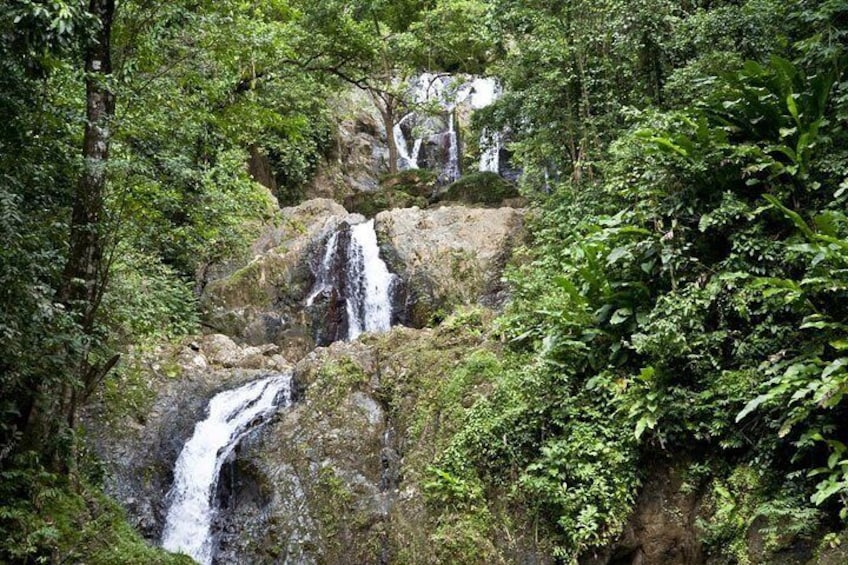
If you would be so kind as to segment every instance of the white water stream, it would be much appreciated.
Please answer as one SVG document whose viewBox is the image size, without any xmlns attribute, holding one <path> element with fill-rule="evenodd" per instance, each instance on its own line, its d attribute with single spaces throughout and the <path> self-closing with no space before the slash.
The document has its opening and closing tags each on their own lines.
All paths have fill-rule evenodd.
<svg viewBox="0 0 848 565">
<path fill-rule="evenodd" d="M 389 271 L 384 261 L 380 257 L 373 219 L 350 227 L 350 237 L 347 245 L 339 246 L 340 231 L 335 232 L 328 240 L 316 277 L 316 281 L 305 305 L 310 308 L 319 296 L 332 296 L 333 292 L 338 292 L 344 302 L 347 319 L 347 336 L 336 336 L 352 341 L 364 332 L 384 332 L 390 330 L 392 319 L 392 289 L 397 277 Z"/>
<path fill-rule="evenodd" d="M 402 126 L 413 114 L 408 114 L 393 127 L 395 140 L 398 151 L 398 166 L 400 170 L 419 169 L 418 161 L 423 142 L 423 138 L 414 139 L 412 151 L 409 151 L 407 140 L 403 131 Z"/>
<path fill-rule="evenodd" d="M 279 406 L 286 406 L 291 403 L 292 375 L 288 373 L 271 376 L 247 384 L 239 388 L 219 393 L 209 402 L 207 418 L 196 424 L 193 435 L 183 448 L 175 465 L 173 486 L 168 496 L 170 503 L 162 538 L 162 547 L 170 551 L 185 553 L 202 565 L 210 565 L 214 556 L 214 539 L 211 528 L 216 512 L 213 502 L 222 465 L 241 440 L 269 418 Z"/>
<path fill-rule="evenodd" d="M 379 248 L 373 220 L 351 227 L 351 242 L 348 259 L 348 286 L 347 307 L 349 327 L 348 332 L 348 339 L 353 340 L 365 332 L 384 332 L 390 330 L 392 313 L 391 288 L 396 275 L 390 273 L 385 263 L 379 256 Z"/>
<path fill-rule="evenodd" d="M 446 115 L 447 130 L 435 131 L 422 128 L 419 136 L 413 140 L 411 152 L 402 125 L 409 120 L 417 121 L 422 117 L 414 112 L 406 115 L 394 127 L 394 134 L 398 151 L 398 166 L 400 170 L 419 169 L 418 162 L 425 139 L 438 134 L 446 134 L 448 138 L 448 161 L 445 165 L 444 180 L 451 182 L 460 177 L 460 152 L 459 141 L 456 129 L 456 109 L 463 104 L 468 104 L 473 111 L 488 107 L 502 96 L 502 88 L 496 79 L 483 77 L 470 77 L 462 75 L 424 73 L 410 81 L 409 89 L 410 97 L 415 103 L 422 104 L 435 101 Z M 500 153 L 502 145 L 502 137 L 500 132 L 491 132 L 484 130 L 479 141 L 482 151 L 479 164 L 479 171 L 500 172 Z"/>
</svg>

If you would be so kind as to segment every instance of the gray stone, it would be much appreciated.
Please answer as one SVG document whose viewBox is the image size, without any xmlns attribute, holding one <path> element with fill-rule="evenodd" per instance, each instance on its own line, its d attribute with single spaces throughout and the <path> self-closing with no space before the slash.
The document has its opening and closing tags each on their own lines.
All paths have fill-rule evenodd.
<svg viewBox="0 0 848 565">
<path fill-rule="evenodd" d="M 489 306 L 497 306 L 504 298 L 501 276 L 505 265 L 515 247 L 523 238 L 523 211 L 510 208 L 487 209 L 458 206 L 447 206 L 435 209 L 408 208 L 385 211 L 376 216 L 375 227 L 382 249 L 391 269 L 401 275 L 408 289 L 407 308 L 410 323 L 416 326 L 425 325 L 433 314 L 440 310 L 448 312 L 456 305 L 480 302 Z"/>
</svg>

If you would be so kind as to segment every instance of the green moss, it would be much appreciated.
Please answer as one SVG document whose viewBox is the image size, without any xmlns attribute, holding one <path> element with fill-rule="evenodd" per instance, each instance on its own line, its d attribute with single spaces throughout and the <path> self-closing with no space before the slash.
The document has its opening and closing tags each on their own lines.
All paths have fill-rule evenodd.
<svg viewBox="0 0 848 565">
<path fill-rule="evenodd" d="M 260 261 L 254 261 L 240 269 L 227 278 L 209 283 L 206 292 L 217 305 L 230 308 L 249 304 L 253 306 L 263 306 L 271 304 L 271 298 L 264 289 L 267 285 L 263 285 L 263 272 L 265 265 Z"/>
<path fill-rule="evenodd" d="M 359 192 L 346 197 L 344 203 L 345 207 L 348 211 L 361 214 L 367 217 L 372 217 L 382 211 L 398 208 L 407 208 L 416 206 L 422 208 L 427 207 L 429 199 L 436 190 L 436 175 L 430 171 L 422 170 L 410 170 L 391 175 L 387 175 L 381 178 L 380 185 L 376 191 L 370 192 Z"/>
<path fill-rule="evenodd" d="M 382 539 L 385 535 L 385 526 L 379 522 L 367 506 L 363 507 L 356 502 L 361 499 L 361 494 L 351 490 L 351 486 L 328 465 L 319 470 L 316 484 L 312 494 L 314 518 L 320 525 L 320 563 L 362 563 L 375 562 L 380 553 Z"/>
<path fill-rule="evenodd" d="M 489 172 L 478 172 L 464 176 L 452 184 L 439 196 L 438 200 L 446 202 L 459 202 L 475 204 L 497 205 L 508 199 L 520 197 L 518 190 L 514 185 L 508 182 L 495 173 Z"/>
<path fill-rule="evenodd" d="M 771 472 L 744 465 L 736 466 L 727 476 L 716 470 L 703 504 L 702 515 L 698 520 L 704 543 L 713 555 L 720 556 L 741 565 L 776 561 L 775 556 L 788 549 L 796 542 L 813 534 L 818 520 L 818 511 L 810 505 L 803 493 L 786 490 L 777 493 L 769 492 L 769 485 L 774 479 Z"/>
<path fill-rule="evenodd" d="M 118 367 L 103 384 L 102 395 L 104 414 L 107 422 L 117 431 L 121 429 L 128 418 L 143 423 L 153 404 L 156 394 L 149 379 L 149 373 L 137 358 L 130 358 L 128 362 Z"/>
<path fill-rule="evenodd" d="M 341 478 L 337 475 L 332 467 L 324 467 L 319 470 L 314 499 L 315 501 L 316 516 L 322 526 L 322 532 L 327 539 L 336 540 L 350 518 L 349 513 L 355 498 Z"/>
<path fill-rule="evenodd" d="M 128 524 L 121 508 L 96 488 L 86 483 L 72 484 L 62 477 L 49 473 L 37 466 L 22 466 L 13 472 L 4 472 L 1 489 L 4 503 L 0 518 L 0 533 L 4 542 L 0 546 L 0 562 L 28 562 L 83 563 L 94 565 L 111 565 L 117 563 L 132 565 L 190 565 L 194 562 L 187 557 L 170 554 L 149 544 Z"/>
<path fill-rule="evenodd" d="M 427 199 L 435 192 L 437 175 L 431 171 L 423 169 L 413 169 L 390 175 L 383 176 L 380 180 L 380 187 L 384 190 L 390 190 L 407 194 L 411 196 Z"/>
<path fill-rule="evenodd" d="M 421 207 L 426 207 L 427 203 L 426 199 L 410 195 L 400 191 L 383 189 L 373 192 L 359 192 L 347 197 L 344 203 L 345 207 L 349 212 L 358 213 L 370 218 L 383 211 L 398 208 L 407 208 L 416 206 Z"/>
<path fill-rule="evenodd" d="M 840 533 L 830 533 L 825 535 L 820 542 L 816 552 L 814 562 L 821 565 L 840 565 L 848 562 L 848 530 L 844 530 Z"/>
</svg>

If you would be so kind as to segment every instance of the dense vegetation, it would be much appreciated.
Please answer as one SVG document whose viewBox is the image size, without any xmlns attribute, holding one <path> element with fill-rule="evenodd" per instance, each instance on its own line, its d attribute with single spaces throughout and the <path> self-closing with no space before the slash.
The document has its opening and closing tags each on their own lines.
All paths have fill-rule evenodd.
<svg viewBox="0 0 848 565">
<path fill-rule="evenodd" d="M 509 87 L 494 117 L 514 129 L 516 151 L 527 172 L 526 185 L 553 193 L 542 200 L 531 243 L 512 271 L 514 298 L 499 326 L 526 368 L 506 372 L 495 395 L 475 408 L 438 467 L 442 483 L 495 488 L 507 485 L 551 525 L 562 555 L 574 557 L 617 538 L 634 502 L 640 481 L 675 460 L 694 486 L 712 492 L 713 518 L 704 526 L 712 553 L 747 563 L 746 535 L 755 522 L 766 535 L 769 551 L 800 537 L 836 527 L 848 514 L 845 409 L 848 258 L 846 98 L 845 4 L 837 2 L 713 2 L 705 7 L 667 2 L 573 2 L 555 3 L 494 2 L 505 57 L 494 65 Z"/>
<path fill-rule="evenodd" d="M 530 245 L 515 258 L 510 275 L 514 298 L 496 327 L 510 345 L 505 359 L 482 364 L 497 386 L 464 417 L 444 454 L 433 464 L 429 493 L 444 516 L 463 516 L 470 531 L 494 494 L 506 494 L 533 511 L 564 561 L 608 544 L 619 535 L 647 473 L 674 462 L 714 506 L 704 539 L 716 556 L 747 562 L 746 533 L 756 521 L 771 547 L 840 530 L 848 516 L 848 148 L 848 4 L 840 0 L 567 0 L 555 2 L 516 0 L 185 2 L 11 0 L 0 6 L 0 477 L 0 561 L 154 562 L 158 558 L 121 523 L 120 513 L 96 491 L 100 469 L 83 447 L 74 415 L 97 388 L 120 373 L 116 357 L 128 348 L 197 331 L 196 289 L 209 265 L 242 253 L 255 228 L 276 205 L 244 165 L 254 159 L 271 164 L 278 198 L 295 201 L 332 136 L 326 97 L 353 84 L 368 92 L 388 125 L 409 107 L 395 79 L 424 70 L 488 72 L 502 80 L 506 94 L 498 104 L 478 114 L 480 126 L 506 128 L 527 196 L 537 200 Z"/>
</svg>

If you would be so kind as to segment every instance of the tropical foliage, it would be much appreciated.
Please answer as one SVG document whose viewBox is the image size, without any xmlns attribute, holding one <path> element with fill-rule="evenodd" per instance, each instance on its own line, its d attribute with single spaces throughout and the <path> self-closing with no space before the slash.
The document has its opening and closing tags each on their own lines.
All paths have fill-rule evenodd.
<svg viewBox="0 0 848 565">
<path fill-rule="evenodd" d="M 524 171 L 522 191 L 536 202 L 529 244 L 513 258 L 509 276 L 512 297 L 495 330 L 509 346 L 501 358 L 471 354 L 443 394 L 485 375 L 492 387 L 467 410 L 450 411 L 451 432 L 424 485 L 449 559 L 460 560 L 474 549 L 501 497 L 531 512 L 559 558 L 567 561 L 616 541 L 647 475 L 659 462 L 682 465 L 705 500 L 704 540 L 712 554 L 731 563 L 751 560 L 745 539 L 754 524 L 766 533 L 780 529 L 802 538 L 842 527 L 848 516 L 848 161 L 847 4 L 841 0 L 571 0 L 291 1 L 245 2 L 10 0 L 0 6 L 0 430 L 0 561 L 166 562 L 170 559 L 142 544 L 97 490 L 97 468 L 82 452 L 74 412 L 97 387 L 115 391 L 114 362 L 130 347 L 196 331 L 196 293 L 209 266 L 244 254 L 259 223 L 272 217 L 277 201 L 296 202 L 333 136 L 326 99 L 353 84 L 369 93 L 382 115 L 390 149 L 393 126 L 411 106 L 401 79 L 421 71 L 492 73 L 505 85 L 503 99 L 478 115 L 479 126 L 507 131 L 514 164 Z M 254 158 L 270 164 L 276 194 L 254 181 L 246 164 Z M 82 219 L 79 194 L 91 194 L 97 211 Z M 100 103 L 102 110 L 103 128 L 92 128 L 91 109 Z M 88 239 L 88 264 L 69 267 Z M 787 537 L 771 535 L 769 550 L 778 551 Z M 111 73 L 95 55 L 108 51 Z"/>
</svg>

